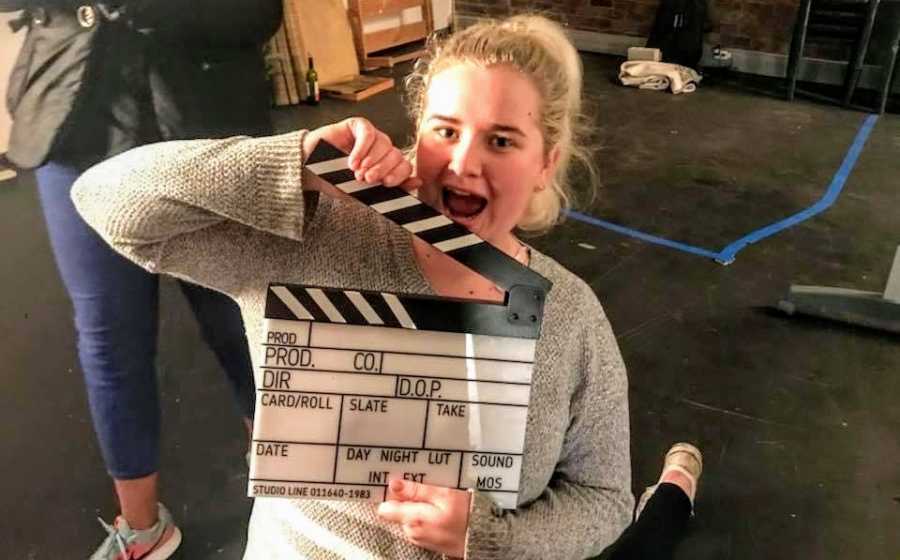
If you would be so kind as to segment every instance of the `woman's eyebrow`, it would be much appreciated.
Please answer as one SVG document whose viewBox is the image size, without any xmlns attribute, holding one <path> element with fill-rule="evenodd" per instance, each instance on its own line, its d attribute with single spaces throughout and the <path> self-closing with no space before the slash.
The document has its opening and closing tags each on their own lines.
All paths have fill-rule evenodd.
<svg viewBox="0 0 900 560">
<path fill-rule="evenodd" d="M 437 114 L 433 114 L 428 117 L 427 121 L 428 120 L 439 120 L 449 122 L 455 124 L 460 124 L 461 122 L 460 120 L 454 117 Z"/>
<path fill-rule="evenodd" d="M 496 123 L 489 129 L 492 131 L 506 132 L 516 134 L 525 137 L 526 133 L 516 126 Z M 455 117 L 437 114 L 432 114 L 426 119 L 429 121 L 434 120 L 438 120 L 451 123 L 457 125 L 463 124 L 461 120 Z"/>
<path fill-rule="evenodd" d="M 491 130 L 503 132 L 508 132 L 522 136 L 526 136 L 525 132 L 519 128 L 511 125 L 495 124 Z"/>
</svg>

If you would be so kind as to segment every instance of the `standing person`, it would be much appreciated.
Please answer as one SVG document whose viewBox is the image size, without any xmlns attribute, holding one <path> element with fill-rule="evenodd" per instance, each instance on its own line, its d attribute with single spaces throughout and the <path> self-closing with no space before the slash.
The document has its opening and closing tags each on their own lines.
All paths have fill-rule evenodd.
<svg viewBox="0 0 900 560">
<path fill-rule="evenodd" d="M 180 544 L 181 534 L 158 497 L 160 419 L 155 367 L 158 313 L 158 277 L 139 268 L 111 250 L 79 216 L 71 203 L 70 187 L 87 167 L 136 146 L 163 140 L 271 133 L 268 90 L 260 47 L 280 25 L 281 0 L 193 0 L 189 5 L 179 0 L 125 0 L 89 3 L 73 0 L 0 0 L 0 11 L 25 10 L 15 24 L 28 32 L 11 77 L 7 100 L 14 122 L 7 158 L 22 168 L 35 168 L 39 196 L 58 269 L 74 307 L 79 353 L 92 417 L 106 467 L 112 477 L 122 513 L 112 524 L 102 523 L 110 533 L 91 559 L 167 559 Z M 204 334 L 233 386 L 240 411 L 249 427 L 254 401 L 251 364 L 239 311 L 228 297 L 187 283 L 180 283 Z"/>
<path fill-rule="evenodd" d="M 492 283 L 350 199 L 330 196 L 332 190 L 303 172 L 304 161 L 321 139 L 345 151 L 358 181 L 418 190 L 420 198 L 554 283 L 545 300 L 541 335 L 536 348 L 517 507 L 509 512 L 497 509 L 485 493 L 444 488 L 406 480 L 391 480 L 387 501 L 379 505 L 360 502 L 263 498 L 255 500 L 244 559 L 436 559 L 444 555 L 472 559 L 580 559 L 598 554 L 619 537 L 631 519 L 632 505 L 626 372 L 610 324 L 590 287 L 549 257 L 521 242 L 517 231 L 547 231 L 558 222 L 570 196 L 569 167 L 574 159 L 591 166 L 590 155 L 580 147 L 581 59 L 559 25 L 539 16 L 523 16 L 472 26 L 435 45 L 410 82 L 416 137 L 414 167 L 388 137 L 363 118 L 353 118 L 314 130 L 269 137 L 171 143 L 139 148 L 85 172 L 73 191 L 76 206 L 88 222 L 119 251 L 147 269 L 184 277 L 229 294 L 240 305 L 254 348 L 264 343 L 263 318 L 268 283 L 276 282 L 496 301 L 503 296 Z M 699 472 L 699 452 L 680 444 L 668 455 L 658 491 L 647 501 L 648 522 L 635 524 L 627 537 L 632 543 L 665 523 L 670 509 L 675 520 L 688 515 Z M 615 560 L 632 558 L 633 544 L 615 550 Z"/>
</svg>

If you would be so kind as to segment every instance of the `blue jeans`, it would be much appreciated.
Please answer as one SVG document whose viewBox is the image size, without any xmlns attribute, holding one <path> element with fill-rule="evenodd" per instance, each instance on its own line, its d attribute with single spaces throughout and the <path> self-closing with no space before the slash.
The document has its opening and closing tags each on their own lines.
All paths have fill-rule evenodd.
<svg viewBox="0 0 900 560">
<path fill-rule="evenodd" d="M 91 414 L 107 470 L 115 479 L 135 479 L 157 472 L 159 461 L 160 415 L 155 365 L 158 321 L 158 277 L 140 268 L 111 249 L 83 220 L 75 209 L 70 197 L 71 186 L 82 170 L 72 165 L 50 162 L 36 170 L 39 196 L 56 262 L 64 284 L 73 305 L 80 363 L 84 374 Z M 202 334 L 228 375 L 242 414 L 252 418 L 255 399 L 251 363 L 239 307 L 228 296 L 182 281 L 181 286 L 200 324 Z"/>
</svg>

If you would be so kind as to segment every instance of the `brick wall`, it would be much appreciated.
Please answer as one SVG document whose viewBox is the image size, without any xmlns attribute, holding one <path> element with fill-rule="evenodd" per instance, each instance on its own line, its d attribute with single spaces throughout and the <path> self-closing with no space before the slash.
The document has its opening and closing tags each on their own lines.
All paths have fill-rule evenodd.
<svg viewBox="0 0 900 560">
<path fill-rule="evenodd" d="M 500 16 L 530 9 L 544 12 L 575 29 L 625 35 L 647 36 L 660 0 L 457 0 L 455 4 L 457 15 L 482 16 Z M 790 43 L 792 28 L 800 0 L 708 0 L 710 14 L 711 32 L 706 39 L 711 45 L 720 44 L 725 47 L 786 54 Z"/>
</svg>

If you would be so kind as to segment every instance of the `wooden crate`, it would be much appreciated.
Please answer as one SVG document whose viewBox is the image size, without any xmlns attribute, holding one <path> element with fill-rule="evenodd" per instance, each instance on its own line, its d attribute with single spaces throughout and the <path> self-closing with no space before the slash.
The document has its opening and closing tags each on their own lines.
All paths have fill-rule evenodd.
<svg viewBox="0 0 900 560">
<path fill-rule="evenodd" d="M 431 0 L 348 0 L 348 11 L 353 32 L 360 66 L 366 70 L 384 67 L 391 67 L 400 62 L 420 57 L 424 52 L 425 41 L 433 29 L 433 19 L 431 5 Z M 394 17 L 400 18 L 404 9 L 421 8 L 422 20 L 392 27 L 373 31 L 365 31 L 366 25 L 379 18 Z"/>
<path fill-rule="evenodd" d="M 309 94 L 305 78 L 308 67 L 308 56 L 313 58 L 319 79 L 320 89 L 323 95 L 354 101 L 358 101 L 394 86 L 394 81 L 390 78 L 360 76 L 353 35 L 347 13 L 341 0 L 284 0 L 284 24 L 269 44 L 271 66 L 280 66 L 283 79 L 273 76 L 273 85 L 276 105 L 295 104 L 304 101 Z"/>
</svg>

